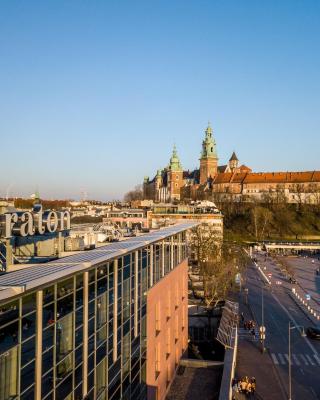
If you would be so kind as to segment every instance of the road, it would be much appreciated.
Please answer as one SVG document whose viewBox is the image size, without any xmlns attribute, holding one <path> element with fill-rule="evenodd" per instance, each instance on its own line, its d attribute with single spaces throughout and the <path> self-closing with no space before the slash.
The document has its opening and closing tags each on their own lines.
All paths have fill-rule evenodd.
<svg viewBox="0 0 320 400">
<path fill-rule="evenodd" d="M 320 399 L 320 343 L 301 336 L 299 326 L 307 327 L 312 325 L 311 321 L 292 299 L 289 294 L 293 286 L 287 282 L 277 269 L 275 264 L 270 257 L 265 262 L 265 255 L 255 255 L 261 268 L 266 267 L 265 273 L 272 273 L 272 285 L 265 284 L 260 272 L 254 267 L 248 268 L 246 285 L 249 290 L 248 301 L 255 319 L 260 326 L 261 322 L 261 312 L 262 300 L 261 287 L 264 287 L 264 324 L 266 328 L 266 340 L 265 345 L 268 351 L 261 357 L 270 357 L 275 375 L 281 385 L 282 391 L 277 398 L 282 399 L 288 399 L 288 328 L 289 320 L 295 328 L 291 330 L 292 374 L 292 399 L 301 400 L 313 400 Z M 282 285 L 276 285 L 275 281 L 281 281 Z M 266 375 L 272 372 L 266 371 Z"/>
</svg>

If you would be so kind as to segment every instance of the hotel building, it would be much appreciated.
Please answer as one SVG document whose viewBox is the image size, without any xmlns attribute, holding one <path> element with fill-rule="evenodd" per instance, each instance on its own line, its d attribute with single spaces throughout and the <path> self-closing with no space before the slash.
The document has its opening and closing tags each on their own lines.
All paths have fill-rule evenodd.
<svg viewBox="0 0 320 400">
<path fill-rule="evenodd" d="M 187 348 L 187 259 L 186 232 L 198 223 L 186 222 L 144 235 L 39 265 L 30 265 L 0 276 L 0 400 L 16 400 L 140 399 L 164 399 L 172 381 L 181 356 Z"/>
</svg>

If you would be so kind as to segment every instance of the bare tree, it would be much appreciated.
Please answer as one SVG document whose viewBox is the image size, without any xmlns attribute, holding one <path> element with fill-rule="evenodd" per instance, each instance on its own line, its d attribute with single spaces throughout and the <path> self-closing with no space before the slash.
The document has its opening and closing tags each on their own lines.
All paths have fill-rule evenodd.
<svg viewBox="0 0 320 400">
<path fill-rule="evenodd" d="M 252 208 L 251 213 L 251 219 L 254 231 L 254 236 L 257 241 L 262 239 L 265 237 L 265 233 L 270 224 L 270 223 L 272 219 L 272 213 L 269 209 L 259 206 L 256 205 Z"/>
<path fill-rule="evenodd" d="M 235 281 L 235 275 L 242 271 L 247 262 L 247 257 L 242 248 L 233 244 L 222 242 L 221 238 L 217 236 L 214 227 L 209 224 L 205 223 L 193 229 L 191 240 L 191 245 L 196 258 L 199 269 L 200 278 L 203 283 L 203 293 L 202 298 L 207 308 L 216 306 L 218 302 L 225 300 L 228 292 L 232 287 Z"/>
<path fill-rule="evenodd" d="M 125 202 L 129 202 L 135 200 L 142 200 L 143 198 L 143 194 L 142 185 L 136 185 L 134 189 L 130 191 L 125 194 L 124 199 Z"/>
</svg>

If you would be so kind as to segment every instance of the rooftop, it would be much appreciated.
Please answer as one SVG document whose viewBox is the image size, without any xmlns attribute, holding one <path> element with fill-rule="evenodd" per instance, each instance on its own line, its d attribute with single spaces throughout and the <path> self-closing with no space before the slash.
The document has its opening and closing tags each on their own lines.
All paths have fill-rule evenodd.
<svg viewBox="0 0 320 400">
<path fill-rule="evenodd" d="M 74 273 L 86 270 L 95 265 L 111 260 L 124 254 L 141 248 L 196 226 L 199 223 L 191 222 L 186 222 L 165 228 L 136 237 L 130 238 L 124 241 L 112 243 L 93 250 L 82 252 L 43 264 L 27 265 L 21 269 L 0 275 L 0 301 L 18 294 L 27 290 L 33 289 L 53 281 L 67 277 Z"/>
</svg>

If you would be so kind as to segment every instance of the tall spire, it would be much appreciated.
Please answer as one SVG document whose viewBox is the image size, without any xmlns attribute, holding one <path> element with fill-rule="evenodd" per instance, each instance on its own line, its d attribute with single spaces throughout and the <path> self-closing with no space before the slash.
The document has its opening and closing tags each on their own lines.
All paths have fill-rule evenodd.
<svg viewBox="0 0 320 400">
<path fill-rule="evenodd" d="M 201 158 L 217 158 L 216 143 L 213 137 L 213 130 L 209 121 L 207 127 L 205 131 L 205 137 L 202 143 L 202 149 Z"/>
<path fill-rule="evenodd" d="M 236 155 L 235 151 L 234 150 L 229 160 L 230 161 L 239 161 Z"/>
</svg>

